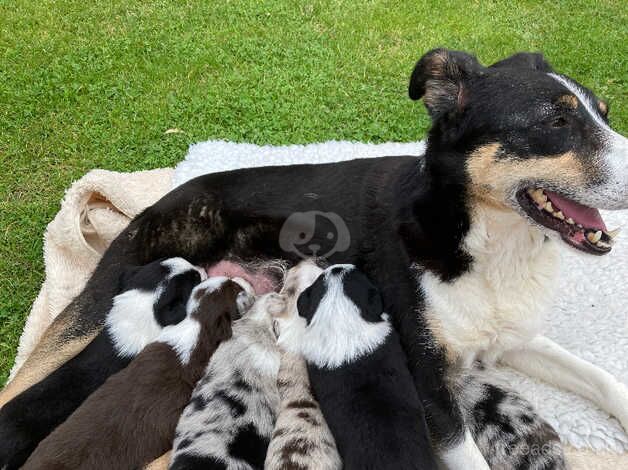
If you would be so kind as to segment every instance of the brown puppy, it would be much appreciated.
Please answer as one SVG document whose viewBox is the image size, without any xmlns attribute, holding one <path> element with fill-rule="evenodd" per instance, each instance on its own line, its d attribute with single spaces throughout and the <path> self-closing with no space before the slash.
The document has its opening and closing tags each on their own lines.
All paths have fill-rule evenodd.
<svg viewBox="0 0 628 470">
<path fill-rule="evenodd" d="M 125 369 L 111 377 L 95 392 L 61 425 L 40 444 L 24 466 L 25 470 L 136 469 L 158 457 L 171 448 L 177 422 L 210 358 L 220 343 L 231 336 L 231 322 L 252 304 L 251 288 L 242 281 L 235 282 L 223 277 L 215 277 L 202 282 L 193 290 L 187 305 L 187 317 L 178 324 L 166 327 L 155 342 L 148 345 Z"/>
</svg>

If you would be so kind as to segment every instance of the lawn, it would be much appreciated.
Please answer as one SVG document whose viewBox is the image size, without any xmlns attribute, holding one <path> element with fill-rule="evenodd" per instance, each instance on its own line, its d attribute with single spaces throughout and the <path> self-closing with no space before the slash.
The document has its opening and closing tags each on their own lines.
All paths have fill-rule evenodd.
<svg viewBox="0 0 628 470">
<path fill-rule="evenodd" d="M 407 79 L 415 62 L 424 51 L 439 45 L 472 51 L 486 64 L 519 50 L 542 50 L 557 69 L 578 79 L 611 103 L 611 121 L 622 134 L 628 131 L 626 60 L 628 56 L 628 12 L 622 0 L 522 2 L 496 1 L 304 1 L 117 1 L 100 2 L 35 0 L 0 1 L 0 162 L 5 169 L 0 175 L 0 384 L 4 381 L 12 363 L 23 322 L 43 278 L 42 235 L 47 223 L 54 217 L 66 186 L 93 167 L 126 171 L 168 166 L 180 160 L 191 142 L 213 138 L 272 144 L 304 143 L 336 139 L 377 142 L 417 140 L 424 136 L 429 121 L 422 107 L 406 98 Z M 168 128 L 180 128 L 184 133 L 164 134 Z"/>
</svg>

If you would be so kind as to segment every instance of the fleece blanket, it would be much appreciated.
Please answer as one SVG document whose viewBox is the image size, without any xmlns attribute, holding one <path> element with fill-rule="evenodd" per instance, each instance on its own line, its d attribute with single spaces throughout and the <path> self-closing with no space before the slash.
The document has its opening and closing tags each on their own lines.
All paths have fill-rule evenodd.
<svg viewBox="0 0 628 470">
<path fill-rule="evenodd" d="M 628 242 L 620 238 L 612 253 L 605 257 L 580 256 L 566 249 L 563 254 L 562 273 L 556 289 L 555 305 L 547 317 L 546 335 L 578 356 L 603 368 L 628 384 L 628 291 L 625 287 L 624 274 L 628 266 Z M 191 146 L 187 156 L 175 169 L 173 180 L 175 187 L 201 174 L 247 167 L 330 162 L 350 159 L 391 155 L 422 155 L 425 147 L 423 142 L 374 144 L 343 142 L 329 142 L 317 144 L 276 147 L 218 141 L 208 141 Z M 495 372 L 496 378 L 508 383 L 526 397 L 559 433 L 563 441 L 575 447 L 620 453 L 628 452 L 628 437 L 621 428 L 618 422 L 583 398 L 542 383 L 504 367 Z M 628 212 L 603 213 L 609 229 L 628 224 Z"/>
</svg>

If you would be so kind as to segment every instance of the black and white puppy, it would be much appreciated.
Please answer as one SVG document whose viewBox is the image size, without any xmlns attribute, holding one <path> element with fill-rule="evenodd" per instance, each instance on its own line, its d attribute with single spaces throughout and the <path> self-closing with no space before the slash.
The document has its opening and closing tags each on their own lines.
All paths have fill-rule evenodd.
<svg viewBox="0 0 628 470">
<path fill-rule="evenodd" d="M 398 336 L 385 313 L 379 291 L 367 278 L 352 265 L 333 265 L 326 269 L 311 286 L 300 295 L 297 304 L 300 321 L 290 322 L 291 332 L 279 331 L 280 345 L 288 350 L 302 354 L 306 361 L 313 391 L 335 439 L 345 470 L 434 469 L 436 465 L 422 406 L 407 365 L 407 361 Z"/>
<path fill-rule="evenodd" d="M 170 470 L 184 470 L 208 468 L 217 469 L 262 470 L 280 402 L 277 381 L 280 364 L 280 354 L 273 329 L 272 315 L 280 313 L 285 307 L 284 297 L 276 293 L 268 293 L 258 298 L 252 308 L 240 319 L 234 322 L 232 338 L 222 343 L 212 357 L 203 377 L 195 387 L 190 401 L 179 420 L 176 431 Z"/>
<path fill-rule="evenodd" d="M 8 470 L 20 468 L 37 445 L 71 414 L 76 408 L 110 376 L 122 369 L 149 343 L 157 337 L 164 326 L 177 323 L 185 317 L 186 304 L 192 289 L 206 277 L 205 272 L 181 258 L 169 258 L 130 270 L 122 279 L 121 293 L 114 298 L 112 307 L 106 318 L 106 327 L 77 355 L 48 376 L 11 400 L 0 411 L 0 468 Z"/>
</svg>

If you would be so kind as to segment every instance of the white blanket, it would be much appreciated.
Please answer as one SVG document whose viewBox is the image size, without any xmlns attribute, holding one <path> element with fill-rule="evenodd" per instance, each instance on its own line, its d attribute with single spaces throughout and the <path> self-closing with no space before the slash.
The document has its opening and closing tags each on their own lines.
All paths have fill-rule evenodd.
<svg viewBox="0 0 628 470">
<path fill-rule="evenodd" d="M 621 237 L 610 255 L 598 258 L 574 253 L 564 249 L 564 261 L 560 281 L 556 288 L 555 304 L 547 319 L 546 334 L 571 352 L 607 370 L 628 384 L 628 291 L 625 287 L 624 274 L 628 266 L 628 242 Z M 187 158 L 176 167 L 173 182 L 177 186 L 192 178 L 203 174 L 247 167 L 340 161 L 349 159 L 391 155 L 420 155 L 424 150 L 424 142 L 404 143 L 369 144 L 333 141 L 319 144 L 282 146 L 260 146 L 219 141 L 209 141 L 191 146 Z M 578 448 L 591 448 L 598 451 L 628 452 L 628 437 L 622 430 L 618 422 L 582 398 L 535 381 L 503 367 L 496 373 L 531 401 L 539 411 L 557 430 L 564 442 Z M 628 212 L 603 214 L 610 229 L 628 224 Z"/>
</svg>

